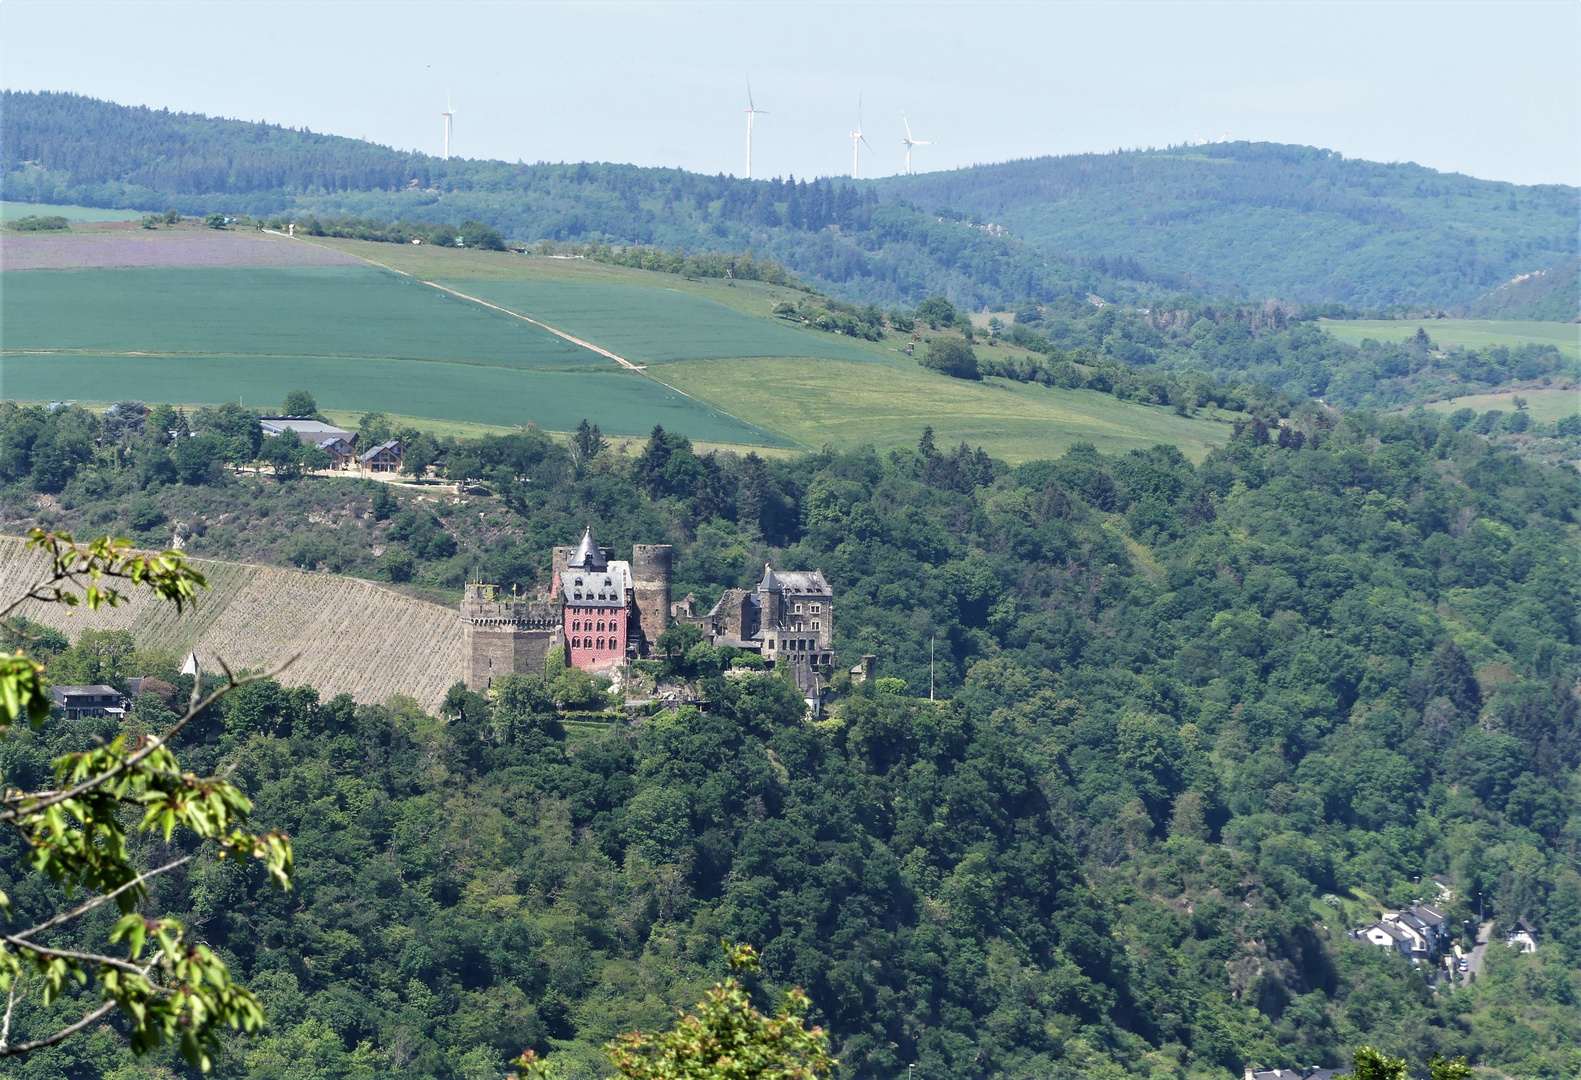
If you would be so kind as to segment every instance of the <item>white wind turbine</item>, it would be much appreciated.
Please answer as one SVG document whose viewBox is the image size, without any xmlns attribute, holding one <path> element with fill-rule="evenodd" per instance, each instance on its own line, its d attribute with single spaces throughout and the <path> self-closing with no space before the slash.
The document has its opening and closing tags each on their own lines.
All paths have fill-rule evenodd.
<svg viewBox="0 0 1581 1080">
<path fill-rule="evenodd" d="M 747 131 L 746 179 L 751 179 L 751 153 L 753 124 L 756 114 L 767 114 L 767 110 L 756 110 L 754 105 L 750 88 L 750 79 L 748 78 L 747 85 L 749 100 L 749 107 L 745 112 L 748 120 Z"/>
<path fill-rule="evenodd" d="M 859 122 L 856 130 L 848 133 L 849 137 L 853 137 L 853 165 L 852 178 L 856 179 L 859 174 L 859 151 L 860 145 L 866 144 L 872 152 L 871 144 L 867 142 L 862 131 L 862 117 L 861 100 L 859 96 Z"/>
<path fill-rule="evenodd" d="M 441 112 L 444 119 L 444 150 L 443 159 L 447 162 L 450 155 L 450 148 L 453 118 L 456 112 L 451 105 L 450 98 L 447 92 L 447 109 Z"/>
<path fill-rule="evenodd" d="M 902 141 L 906 149 L 905 171 L 909 175 L 913 173 L 911 161 L 911 151 L 914 146 L 923 145 L 935 145 L 933 141 L 914 140 L 909 127 L 909 123 L 903 111 L 902 116 L 906 131 L 906 136 Z"/>
</svg>

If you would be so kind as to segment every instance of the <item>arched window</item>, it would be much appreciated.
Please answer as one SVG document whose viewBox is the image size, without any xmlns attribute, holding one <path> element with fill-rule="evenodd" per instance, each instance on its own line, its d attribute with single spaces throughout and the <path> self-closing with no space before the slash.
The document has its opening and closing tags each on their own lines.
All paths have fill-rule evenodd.
<svg viewBox="0 0 1581 1080">
<path fill-rule="evenodd" d="M 597 649 L 601 650 L 605 648 L 605 643 L 603 638 L 597 638 Z"/>
</svg>

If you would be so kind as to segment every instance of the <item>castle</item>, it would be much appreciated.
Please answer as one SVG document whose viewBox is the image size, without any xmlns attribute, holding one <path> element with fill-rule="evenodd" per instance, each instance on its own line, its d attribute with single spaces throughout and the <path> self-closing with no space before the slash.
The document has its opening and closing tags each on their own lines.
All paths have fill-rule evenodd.
<svg viewBox="0 0 1581 1080">
<path fill-rule="evenodd" d="M 508 596 L 491 584 L 468 583 L 460 609 L 464 638 L 464 681 L 471 690 L 487 690 L 496 677 L 514 673 L 543 674 L 549 652 L 564 647 L 571 665 L 595 673 L 611 673 L 626 662 L 653 654 L 659 636 L 675 621 L 698 626 L 709 643 L 759 653 L 765 660 L 786 662 L 802 689 L 815 691 L 821 679 L 816 670 L 833 665 L 833 595 L 821 571 L 801 572 L 775 571 L 768 565 L 755 591 L 728 589 L 707 615 L 693 614 L 694 597 L 671 604 L 671 545 L 635 545 L 630 562 L 615 560 L 613 549 L 599 547 L 588 528 L 578 547 L 555 547 L 548 595 L 534 597 Z"/>
</svg>

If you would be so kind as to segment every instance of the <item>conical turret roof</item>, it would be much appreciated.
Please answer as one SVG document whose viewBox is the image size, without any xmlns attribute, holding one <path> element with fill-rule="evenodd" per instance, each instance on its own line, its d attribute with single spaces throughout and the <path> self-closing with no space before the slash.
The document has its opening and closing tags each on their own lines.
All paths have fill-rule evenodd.
<svg viewBox="0 0 1581 1080">
<path fill-rule="evenodd" d="M 772 568 L 770 564 L 766 563 L 764 575 L 758 587 L 760 592 L 779 592 L 784 590 Z"/>
<path fill-rule="evenodd" d="M 571 557 L 568 563 L 568 567 L 593 571 L 601 571 L 606 569 L 606 563 L 598 546 L 591 535 L 591 528 L 589 525 L 577 549 Z"/>
</svg>

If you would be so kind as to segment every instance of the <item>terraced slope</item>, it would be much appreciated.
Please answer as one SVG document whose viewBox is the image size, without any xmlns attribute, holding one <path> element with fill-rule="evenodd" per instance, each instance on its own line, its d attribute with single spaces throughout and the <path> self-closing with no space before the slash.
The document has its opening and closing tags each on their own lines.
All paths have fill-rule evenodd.
<svg viewBox="0 0 1581 1080">
<path fill-rule="evenodd" d="M 73 637 L 85 628 L 131 630 L 140 646 L 183 654 L 192 649 L 211 670 L 221 657 L 234 669 L 272 669 L 296 652 L 301 655 L 280 678 L 286 685 L 311 684 L 326 698 L 343 692 L 364 703 L 379 703 L 394 695 L 409 695 L 432 712 L 462 672 L 462 635 L 456 609 L 411 598 L 360 579 L 232 563 L 193 560 L 211 584 L 194 609 L 179 615 L 168 605 L 141 595 L 120 609 L 70 613 L 57 605 L 27 604 L 17 613 L 54 627 Z M 46 564 L 17 537 L 0 537 L 0 596 L 13 597 L 25 591 L 41 576 Z"/>
</svg>

